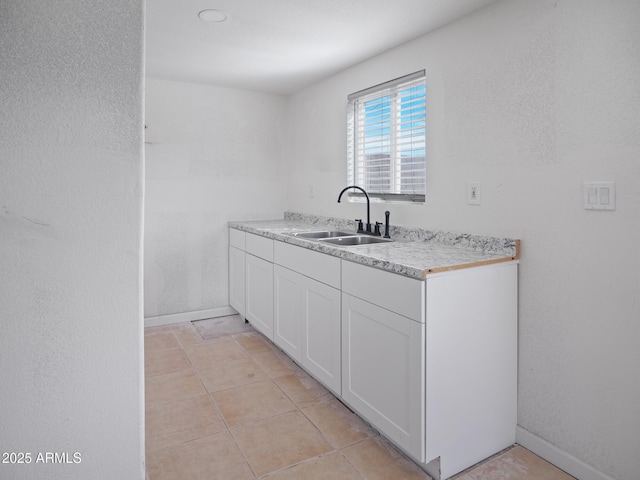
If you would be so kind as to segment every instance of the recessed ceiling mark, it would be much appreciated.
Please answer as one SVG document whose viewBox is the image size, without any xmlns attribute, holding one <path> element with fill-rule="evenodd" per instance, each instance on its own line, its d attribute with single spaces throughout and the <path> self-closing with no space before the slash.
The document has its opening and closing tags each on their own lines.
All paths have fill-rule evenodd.
<svg viewBox="0 0 640 480">
<path fill-rule="evenodd" d="M 206 22 L 213 23 L 221 23 L 226 21 L 229 19 L 229 15 L 223 11 L 212 9 L 207 9 L 199 12 L 198 16 L 202 20 Z"/>
</svg>

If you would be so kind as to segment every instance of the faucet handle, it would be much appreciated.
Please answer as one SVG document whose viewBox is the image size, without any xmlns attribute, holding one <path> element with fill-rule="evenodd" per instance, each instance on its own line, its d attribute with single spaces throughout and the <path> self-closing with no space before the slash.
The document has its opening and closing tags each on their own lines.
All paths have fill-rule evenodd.
<svg viewBox="0 0 640 480">
<path fill-rule="evenodd" d="M 380 228 L 383 224 L 380 222 L 376 222 L 375 225 L 374 235 L 379 236 L 381 236 L 381 233 Z"/>
<path fill-rule="evenodd" d="M 363 225 L 362 219 L 355 219 L 356 222 L 358 222 L 358 233 L 364 232 Z"/>
<path fill-rule="evenodd" d="M 385 211 L 385 231 L 384 238 L 390 238 L 389 231 L 389 223 L 390 211 Z"/>
</svg>

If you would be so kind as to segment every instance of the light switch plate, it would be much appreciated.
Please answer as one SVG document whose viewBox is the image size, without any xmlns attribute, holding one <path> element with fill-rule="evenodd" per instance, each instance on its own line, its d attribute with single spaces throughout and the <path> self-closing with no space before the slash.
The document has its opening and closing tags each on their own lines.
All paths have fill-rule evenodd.
<svg viewBox="0 0 640 480">
<path fill-rule="evenodd" d="M 583 195 L 584 201 L 584 208 L 590 210 L 615 210 L 615 183 L 611 181 L 609 182 L 584 182 L 584 191 Z"/>
</svg>

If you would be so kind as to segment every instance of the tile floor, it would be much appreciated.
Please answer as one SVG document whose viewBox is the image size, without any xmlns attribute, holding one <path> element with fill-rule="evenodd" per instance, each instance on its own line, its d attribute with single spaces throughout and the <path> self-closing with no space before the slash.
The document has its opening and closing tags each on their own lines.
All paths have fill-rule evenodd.
<svg viewBox="0 0 640 480">
<path fill-rule="evenodd" d="M 257 479 L 280 480 L 334 480 L 430 479 L 425 473 L 336 399 L 324 388 L 263 337 L 234 316 L 221 320 L 183 323 L 145 329 L 146 411 L 146 463 L 148 480 L 245 480 Z M 521 447 L 515 446 L 456 476 L 456 480 L 534 480 L 569 480 L 573 478 Z"/>
</svg>

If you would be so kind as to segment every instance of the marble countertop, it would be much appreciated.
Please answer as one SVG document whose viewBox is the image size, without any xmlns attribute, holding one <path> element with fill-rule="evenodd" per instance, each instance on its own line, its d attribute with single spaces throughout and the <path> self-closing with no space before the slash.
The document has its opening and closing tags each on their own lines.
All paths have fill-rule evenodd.
<svg viewBox="0 0 640 480">
<path fill-rule="evenodd" d="M 293 236 L 292 233 L 308 232 L 326 229 L 338 229 L 349 232 L 355 232 L 353 221 L 286 212 L 284 219 L 228 222 L 229 227 L 292 244 L 358 263 L 418 279 L 424 279 L 428 274 L 515 260 L 519 259 L 519 240 L 456 233 L 436 232 L 421 229 L 402 227 L 392 227 L 389 232 L 393 242 L 353 246 L 339 246 Z"/>
</svg>

